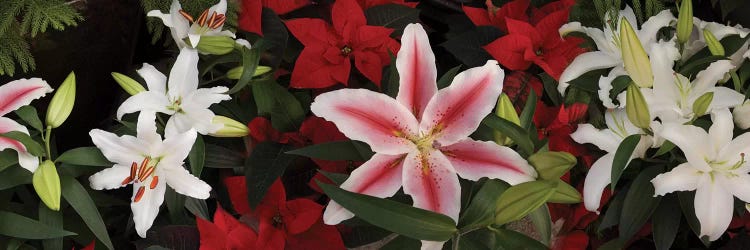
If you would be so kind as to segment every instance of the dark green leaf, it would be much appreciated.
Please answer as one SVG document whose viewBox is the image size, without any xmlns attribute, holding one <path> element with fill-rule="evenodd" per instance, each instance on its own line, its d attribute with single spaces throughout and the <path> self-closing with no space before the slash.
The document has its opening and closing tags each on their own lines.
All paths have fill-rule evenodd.
<svg viewBox="0 0 750 250">
<path fill-rule="evenodd" d="M 206 220 L 210 220 L 211 218 L 209 215 L 208 207 L 205 200 L 201 199 L 197 199 L 192 197 L 186 197 L 185 204 L 185 208 L 196 216 L 200 217 Z"/>
<path fill-rule="evenodd" d="M 681 217 L 681 213 L 679 213 L 679 201 L 674 193 L 664 197 L 657 208 L 652 217 L 653 236 L 656 249 L 659 250 L 668 250 L 672 245 L 677 234 L 679 228 Z"/>
<path fill-rule="evenodd" d="M 544 91 L 550 99 L 551 103 L 552 101 L 553 106 L 559 106 L 563 103 L 562 97 L 560 93 L 557 89 L 558 84 L 552 77 L 545 73 L 543 73 L 539 75 L 539 76 L 543 84 Z"/>
<path fill-rule="evenodd" d="M 5 211 L 0 211 L 0 230 L 0 235 L 4 235 L 24 239 L 48 239 L 74 235 L 77 235 L 71 232 L 54 228 L 35 220 L 13 213 Z"/>
<path fill-rule="evenodd" d="M 263 34 L 263 40 L 268 42 L 266 43 L 271 46 L 263 56 L 264 65 L 270 66 L 275 69 L 278 68 L 283 59 L 284 53 L 287 47 L 289 36 L 287 29 L 280 17 L 269 8 L 263 8 L 262 12 L 261 23 Z"/>
<path fill-rule="evenodd" d="M 248 201 L 252 207 L 257 206 L 261 201 L 265 195 L 268 189 L 284 172 L 287 167 L 296 157 L 285 153 L 291 148 L 290 146 L 271 142 L 265 142 L 257 145 L 246 162 L 245 171 L 245 175 L 247 183 L 248 193 Z"/>
<path fill-rule="evenodd" d="M 252 84 L 253 95 L 257 105 L 259 115 L 270 116 L 271 121 L 274 128 L 283 132 L 292 131 L 296 131 L 299 126 L 305 118 L 305 112 L 300 103 L 287 89 L 281 86 L 272 79 L 266 79 Z"/>
<path fill-rule="evenodd" d="M 616 185 L 620 177 L 630 161 L 632 154 L 639 143 L 642 135 L 636 134 L 626 137 L 620 144 L 617 150 L 614 155 L 612 166 L 611 177 L 611 189 L 615 190 Z"/>
<path fill-rule="evenodd" d="M 164 198 L 168 211 L 171 223 L 174 224 L 188 224 L 189 219 L 185 212 L 185 208 L 186 196 L 178 193 L 172 188 L 168 186 L 165 192 Z"/>
<path fill-rule="evenodd" d="M 17 162 L 17 154 L 14 150 L 7 149 L 3 151 L 0 151 L 0 172 L 1 172 L 7 168 L 16 164 Z"/>
<path fill-rule="evenodd" d="M 545 204 L 529 214 L 528 217 L 532 222 L 535 227 L 536 231 L 541 237 L 541 242 L 545 245 L 550 245 L 551 237 L 553 233 L 552 225 L 552 221 L 548 206 Z"/>
<path fill-rule="evenodd" d="M 461 68 L 461 66 L 460 65 L 451 69 L 444 74 L 438 79 L 437 84 L 438 89 L 441 89 L 446 87 L 450 85 L 455 77 L 459 72 Z"/>
<path fill-rule="evenodd" d="M 239 168 L 244 166 L 245 157 L 240 153 L 217 145 L 211 144 L 206 144 L 205 162 L 204 166 L 211 168 Z"/>
<path fill-rule="evenodd" d="M 415 239 L 409 237 L 403 236 L 397 236 L 397 237 L 388 242 L 388 243 L 381 248 L 379 249 L 384 250 L 394 250 L 413 249 L 417 249 L 421 247 L 421 242 Z"/>
<path fill-rule="evenodd" d="M 400 82 L 400 77 L 396 65 L 396 58 L 391 51 L 388 51 L 390 59 L 390 64 L 387 68 L 387 74 L 384 75 L 382 82 L 383 93 L 384 93 L 393 98 L 396 98 L 399 90 Z"/>
<path fill-rule="evenodd" d="M 38 115 L 37 110 L 32 106 L 28 106 L 28 105 L 20 108 L 14 111 L 16 115 L 39 132 L 43 132 L 43 125 Z"/>
<path fill-rule="evenodd" d="M 681 209 L 684 216 L 689 226 L 697 238 L 701 239 L 702 243 L 707 247 L 709 246 L 710 243 L 711 242 L 704 238 L 700 238 L 700 224 L 695 213 L 694 202 L 695 196 L 695 192 L 678 192 L 678 197 Z"/>
<path fill-rule="evenodd" d="M 446 49 L 468 67 L 475 67 L 483 65 L 492 58 L 482 47 L 493 41 L 502 35 L 502 32 L 497 28 L 490 26 L 480 26 L 452 38 L 440 45 Z"/>
<path fill-rule="evenodd" d="M 635 235 L 648 220 L 656 209 L 662 196 L 654 197 L 654 189 L 651 180 L 664 171 L 663 166 L 650 166 L 643 170 L 633 181 L 624 201 L 619 227 L 620 238 L 625 239 L 629 239 Z"/>
<path fill-rule="evenodd" d="M 354 214 L 358 217 L 376 226 L 380 227 L 398 234 L 421 240 L 440 241 L 447 241 L 458 230 L 455 226 L 455 222 L 448 216 L 417 208 L 408 205 L 393 201 L 360 194 L 353 193 L 328 184 L 318 183 L 321 188 L 329 197 Z"/>
<path fill-rule="evenodd" d="M 496 242 L 500 244 L 502 249 L 538 249 L 540 250 L 545 249 L 549 249 L 548 247 L 524 234 L 511 230 L 504 229 L 500 228 L 493 228 L 492 231 L 494 231 L 496 238 Z"/>
<path fill-rule="evenodd" d="M 191 171 L 193 175 L 200 178 L 205 162 L 206 154 L 206 150 L 204 141 L 202 136 L 198 135 L 188 156 L 189 164 L 190 162 Z"/>
<path fill-rule="evenodd" d="M 673 149 L 674 149 L 675 145 L 671 142 L 667 140 L 666 139 L 662 145 L 652 157 L 657 157 L 665 154 L 669 152 Z"/>
<path fill-rule="evenodd" d="M 97 147 L 81 147 L 66 151 L 57 158 L 55 162 L 68 163 L 66 164 L 85 166 L 92 166 L 107 167 L 115 165 L 107 159 Z"/>
<path fill-rule="evenodd" d="M 260 58 L 260 52 L 257 48 L 249 49 L 241 45 L 240 50 L 242 57 L 242 61 L 243 71 L 238 81 L 228 92 L 229 94 L 233 94 L 238 92 L 248 85 L 254 74 L 259 62 Z"/>
<path fill-rule="evenodd" d="M 331 180 L 336 185 L 340 185 L 345 182 L 349 175 L 345 174 L 328 172 L 320 169 L 318 169 L 318 172 L 325 176 L 327 178 Z"/>
<path fill-rule="evenodd" d="M 617 96 L 624 91 L 625 91 L 632 81 L 632 79 L 627 75 L 623 75 L 616 77 L 612 82 L 612 89 L 610 89 L 609 96 L 610 99 L 617 104 L 619 104 L 619 102 Z"/>
<path fill-rule="evenodd" d="M 703 57 L 699 59 L 692 61 L 689 60 L 688 63 L 680 68 L 679 73 L 689 78 L 695 75 L 700 71 L 706 68 L 710 64 L 719 60 L 726 59 L 726 57 L 722 56 L 706 56 L 708 57 Z"/>
<path fill-rule="evenodd" d="M 597 232 L 601 233 L 602 231 L 615 225 L 619 224 L 620 219 L 623 205 L 625 197 L 627 193 L 623 191 L 616 194 L 609 203 L 601 222 L 598 227 Z"/>
<path fill-rule="evenodd" d="M 32 173 L 25 169 L 20 167 L 10 167 L 0 173 L 0 190 L 3 190 L 15 187 L 24 184 L 28 184 L 32 182 Z"/>
<path fill-rule="evenodd" d="M 60 230 L 63 230 L 63 219 L 61 211 L 56 211 L 50 210 L 47 206 L 42 203 L 39 203 L 39 211 L 38 209 L 39 217 L 39 221 L 45 224 L 50 227 Z M 48 249 L 63 249 L 63 238 L 61 237 L 59 238 L 47 239 L 42 241 L 42 244 L 45 250 Z"/>
<path fill-rule="evenodd" d="M 522 151 L 528 155 L 533 154 L 534 150 L 534 146 L 532 140 L 531 142 L 530 136 L 524 129 L 510 121 L 498 117 L 494 115 L 489 115 L 481 122 L 491 128 L 501 132 L 516 143 Z"/>
<path fill-rule="evenodd" d="M 533 123 L 532 122 L 534 115 L 537 103 L 537 96 L 533 88 L 529 88 L 529 94 L 524 107 L 519 117 L 520 122 L 520 126 L 525 129 L 528 130 Z"/>
<path fill-rule="evenodd" d="M 367 25 L 382 26 L 388 28 L 394 29 L 392 36 L 396 37 L 401 35 L 406 26 L 411 23 L 419 23 L 419 9 L 413 8 L 406 6 L 394 4 L 385 4 L 371 7 L 365 10 L 365 16 L 367 19 Z"/>
<path fill-rule="evenodd" d="M 288 154 L 303 156 L 316 159 L 335 161 L 349 160 L 354 161 L 365 161 L 369 158 L 362 158 L 362 156 L 353 144 L 359 142 L 348 140 L 350 141 L 343 141 L 327 142 L 293 150 L 286 152 Z"/>
<path fill-rule="evenodd" d="M 26 148 L 28 152 L 35 156 L 40 156 L 44 154 L 44 150 L 40 144 L 35 141 L 28 135 L 22 132 L 18 131 L 13 131 L 9 132 L 0 134 L 0 137 L 4 137 L 12 139 L 18 141 L 23 144 Z"/>
<path fill-rule="evenodd" d="M 84 222 L 99 240 L 101 242 L 109 249 L 114 249 L 113 245 L 108 234 L 107 229 L 97 208 L 96 205 L 82 185 L 75 178 L 65 175 L 61 175 L 61 180 L 62 196 L 81 217 Z"/>
<path fill-rule="evenodd" d="M 458 224 L 460 228 L 476 225 L 488 225 L 492 222 L 494 215 L 494 210 L 496 205 L 496 201 L 505 190 L 511 186 L 502 181 L 494 179 L 488 179 L 474 196 L 469 205 L 463 212 Z"/>
<path fill-rule="evenodd" d="M 601 69 L 597 70 L 593 70 L 588 72 L 569 82 L 570 86 L 568 88 L 568 92 L 571 87 L 591 93 L 597 93 L 599 88 L 598 83 L 598 79 L 609 72 L 609 69 Z"/>
</svg>

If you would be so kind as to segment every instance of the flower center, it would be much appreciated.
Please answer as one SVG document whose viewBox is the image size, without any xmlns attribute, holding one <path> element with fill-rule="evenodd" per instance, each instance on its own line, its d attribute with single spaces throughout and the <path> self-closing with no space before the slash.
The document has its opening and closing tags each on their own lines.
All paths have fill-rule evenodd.
<svg viewBox="0 0 750 250">
<path fill-rule="evenodd" d="M 152 161 L 152 157 L 148 156 L 143 159 L 143 160 L 139 166 L 137 162 L 132 163 L 129 176 L 127 176 L 120 184 L 125 185 L 135 183 L 143 183 L 147 181 L 151 177 L 149 184 L 148 182 L 149 189 L 153 189 L 157 186 L 159 181 L 159 177 L 155 175 L 155 170 L 160 160 Z M 138 190 L 134 198 L 133 197 L 133 202 L 139 202 L 142 198 L 145 193 L 146 189 L 146 184 L 143 184 Z"/>
<path fill-rule="evenodd" d="M 284 223 L 281 215 L 277 213 L 277 214 L 272 217 L 272 226 L 280 229 L 284 227 Z"/>
<path fill-rule="evenodd" d="M 347 56 L 353 51 L 352 48 L 347 45 L 346 45 L 342 48 L 341 49 L 341 54 L 346 57 Z"/>
<path fill-rule="evenodd" d="M 218 14 L 215 10 L 209 17 L 209 9 L 205 9 L 196 21 L 190 14 L 183 10 L 179 10 L 179 14 L 182 16 L 192 24 L 192 30 L 196 32 L 197 34 L 202 35 L 210 30 L 214 30 L 220 28 L 224 24 L 226 20 L 226 16 L 223 14 Z"/>
<path fill-rule="evenodd" d="M 167 109 L 175 112 L 176 113 L 182 113 L 183 111 L 180 105 L 181 105 L 181 97 L 179 97 L 174 100 L 170 102 L 172 103 L 168 106 L 167 105 Z"/>
<path fill-rule="evenodd" d="M 540 49 L 537 49 L 535 52 L 535 53 L 537 56 L 541 56 L 543 53 L 544 52 Z"/>
</svg>

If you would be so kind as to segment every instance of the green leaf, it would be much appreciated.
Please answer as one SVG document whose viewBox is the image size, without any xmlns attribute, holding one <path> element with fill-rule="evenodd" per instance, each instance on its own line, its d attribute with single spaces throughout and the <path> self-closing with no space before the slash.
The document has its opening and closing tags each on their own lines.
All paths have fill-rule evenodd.
<svg viewBox="0 0 750 250">
<path fill-rule="evenodd" d="M 329 197 L 354 214 L 358 217 L 374 225 L 398 234 L 421 240 L 440 241 L 447 241 L 453 234 L 457 232 L 454 221 L 448 216 L 417 208 L 408 205 L 393 201 L 360 194 L 353 193 L 334 186 L 318 182 L 318 184 L 321 188 Z"/>
<path fill-rule="evenodd" d="M 528 157 L 528 162 L 534 167 L 541 178 L 547 180 L 557 180 L 562 176 L 577 163 L 576 157 L 566 152 L 556 152 L 546 151 L 544 152 L 538 152 Z"/>
<path fill-rule="evenodd" d="M 543 84 L 544 91 L 550 99 L 551 103 L 552 101 L 553 106 L 559 106 L 563 103 L 562 97 L 560 93 L 557 89 L 558 84 L 552 77 L 545 73 L 543 73 L 539 75 L 539 77 Z"/>
<path fill-rule="evenodd" d="M 419 23 L 419 18 L 420 10 L 406 6 L 394 4 L 383 4 L 367 8 L 364 13 L 367 20 L 367 25 L 378 26 L 382 26 L 388 28 L 394 29 L 392 36 L 400 36 L 407 25 L 411 23 Z"/>
<path fill-rule="evenodd" d="M 109 249 L 114 249 L 113 245 L 108 234 L 107 229 L 95 204 L 84 187 L 73 177 L 63 175 L 61 176 L 62 196 L 81 217 L 86 225 L 103 244 Z"/>
<path fill-rule="evenodd" d="M 437 84 L 438 89 L 441 89 L 449 86 L 452 82 L 455 77 L 459 72 L 461 68 L 461 65 L 460 65 L 453 68 L 452 68 L 444 74 L 438 79 Z"/>
<path fill-rule="evenodd" d="M 570 204 L 579 203 L 582 201 L 582 197 L 578 190 L 567 183 L 561 180 L 557 180 L 558 184 L 555 193 L 549 198 L 548 202 L 555 203 Z"/>
<path fill-rule="evenodd" d="M 257 206 L 261 201 L 265 195 L 268 189 L 273 183 L 277 179 L 282 176 L 286 168 L 297 157 L 284 153 L 290 150 L 290 146 L 271 142 L 263 142 L 256 146 L 247 160 L 245 168 L 245 175 L 247 183 L 248 195 L 248 202 L 253 207 Z"/>
<path fill-rule="evenodd" d="M 545 245 L 550 246 L 551 242 L 551 237 L 553 232 L 552 225 L 552 221 L 548 206 L 545 204 L 529 214 L 528 216 L 532 223 L 535 227 L 536 231 L 541 237 L 541 242 Z"/>
<path fill-rule="evenodd" d="M 36 109 L 32 106 L 27 105 L 20 108 L 14 111 L 16 115 L 17 115 L 24 121 L 38 131 L 41 132 L 43 131 L 43 125 L 39 117 Z"/>
<path fill-rule="evenodd" d="M 390 64 L 387 68 L 382 81 L 381 86 L 383 89 L 383 93 L 393 98 L 396 98 L 399 90 L 400 82 L 400 77 L 396 65 L 396 57 L 390 50 L 388 52 L 390 59 Z"/>
<path fill-rule="evenodd" d="M 0 151 L 0 172 L 1 172 L 7 168 L 16 164 L 17 164 L 17 152 L 14 151 L 10 149 L 7 149 L 3 151 Z"/>
<path fill-rule="evenodd" d="M 206 220 L 210 220 L 211 218 L 209 214 L 208 207 L 205 200 L 201 199 L 197 199 L 192 197 L 188 197 L 186 196 L 185 204 L 185 208 L 196 216 L 200 217 Z"/>
<path fill-rule="evenodd" d="M 18 131 L 12 131 L 0 134 L 0 137 L 4 137 L 12 139 L 18 141 L 23 144 L 26 148 L 28 152 L 35 156 L 40 156 L 44 154 L 44 150 L 40 144 L 35 141 L 28 135 L 22 132 Z"/>
<path fill-rule="evenodd" d="M 629 239 L 635 235 L 648 220 L 656 209 L 662 196 L 654 197 L 654 189 L 651 180 L 664 171 L 663 166 L 649 166 L 643 170 L 633 181 L 628 191 L 623 204 L 619 227 L 620 238 L 625 239 Z"/>
<path fill-rule="evenodd" d="M 496 203 L 501 194 L 511 186 L 506 183 L 496 179 L 489 179 L 482 186 L 472 199 L 468 207 L 463 211 L 458 224 L 460 228 L 476 225 L 489 225 L 493 220 Z"/>
<path fill-rule="evenodd" d="M 550 248 L 524 234 L 511 230 L 504 229 L 498 228 L 494 228 L 490 230 L 492 230 L 495 234 L 496 238 L 496 242 L 500 244 L 502 249 L 526 249 L 530 250 L 535 249 L 541 250 Z"/>
<path fill-rule="evenodd" d="M 529 88 L 529 94 L 524 107 L 519 117 L 521 127 L 527 130 L 531 127 L 533 118 L 535 112 L 537 101 L 537 96 L 533 88 Z"/>
<path fill-rule="evenodd" d="M 726 59 L 726 57 L 722 56 L 707 56 L 693 61 L 689 60 L 686 64 L 679 69 L 679 73 L 689 78 L 697 74 L 701 70 L 705 69 L 710 64 L 719 60 Z"/>
<path fill-rule="evenodd" d="M 702 243 L 707 247 L 710 245 L 710 241 L 707 240 L 707 238 L 701 238 L 700 229 L 700 224 L 695 213 L 694 202 L 695 196 L 695 192 L 678 192 L 677 194 L 682 212 L 689 226 L 697 238 L 701 239 Z"/>
<path fill-rule="evenodd" d="M 468 67 L 477 67 L 485 64 L 489 60 L 494 59 L 482 47 L 503 35 L 502 31 L 495 27 L 489 26 L 480 26 L 473 29 L 469 30 L 453 37 L 440 45 L 462 62 L 462 63 Z"/>
<path fill-rule="evenodd" d="M 83 20 L 83 17 L 74 9 L 72 5 L 60 0 L 25 0 L 26 6 L 24 12 L 25 14 L 23 18 L 22 27 L 24 33 L 30 33 L 32 38 L 38 34 L 46 32 L 48 28 L 52 28 L 56 30 L 63 30 L 67 26 L 76 26 L 78 22 Z"/>
<path fill-rule="evenodd" d="M 339 173 L 334 173 L 325 171 L 321 169 L 318 169 L 317 171 L 332 181 L 333 181 L 334 184 L 339 186 L 344 183 L 349 176 L 350 175 Z"/>
<path fill-rule="evenodd" d="M 522 151 L 528 155 L 531 155 L 534 151 L 534 147 L 529 134 L 524 129 L 510 121 L 500 118 L 494 115 L 489 115 L 481 122 L 491 128 L 501 132 L 516 143 Z"/>
<path fill-rule="evenodd" d="M 190 162 L 191 171 L 193 175 L 200 178 L 205 162 L 206 157 L 206 153 L 205 144 L 202 136 L 198 135 L 194 144 L 188 156 L 189 164 Z"/>
<path fill-rule="evenodd" d="M 556 191 L 558 183 L 557 181 L 533 181 L 516 185 L 509 188 L 501 195 L 497 201 L 495 210 L 496 212 L 495 223 L 501 225 L 518 220 L 545 204 L 547 201 Z"/>
<path fill-rule="evenodd" d="M 63 230 L 63 219 L 61 211 L 55 211 L 51 210 L 41 203 L 39 203 L 39 208 L 38 212 L 39 216 L 39 221 L 51 227 L 59 230 Z M 63 249 L 63 239 L 61 236 L 60 238 L 56 238 L 44 240 L 42 242 L 44 249 Z"/>
<path fill-rule="evenodd" d="M 640 142 L 641 136 L 640 134 L 635 134 L 627 137 L 621 142 L 614 156 L 612 165 L 611 180 L 611 189 L 615 190 L 616 185 L 622 173 L 627 166 L 630 161 L 631 156 L 639 142 Z"/>
<path fill-rule="evenodd" d="M 353 144 L 364 144 L 365 147 L 370 147 L 363 143 L 358 141 L 347 140 L 349 141 L 343 141 L 327 142 L 293 150 L 286 152 L 287 154 L 303 156 L 316 159 L 335 161 L 351 160 L 352 161 L 365 161 L 370 158 L 364 158 Z"/>
<path fill-rule="evenodd" d="M 270 116 L 271 121 L 274 128 L 282 132 L 298 130 L 299 126 L 305 118 L 305 112 L 300 103 L 287 89 L 282 87 L 273 79 L 266 79 L 252 83 L 252 92 L 258 108 L 258 114 L 264 116 Z"/>
<path fill-rule="evenodd" d="M 259 62 L 260 58 L 260 52 L 257 48 L 251 49 L 246 48 L 248 47 L 240 46 L 239 49 L 241 53 L 243 70 L 239 80 L 237 82 L 228 92 L 228 94 L 233 94 L 238 92 L 248 85 L 254 74 Z"/>
<path fill-rule="evenodd" d="M 205 162 L 204 166 L 210 168 L 240 168 L 244 166 L 245 158 L 241 153 L 232 150 L 224 147 L 212 144 L 206 144 L 205 151 Z"/>
<path fill-rule="evenodd" d="M 654 243 L 657 250 L 667 250 L 671 247 L 678 232 L 681 219 L 681 213 L 676 212 L 680 210 L 679 205 L 679 201 L 674 193 L 664 197 L 657 208 L 652 217 L 652 223 Z"/>
<path fill-rule="evenodd" d="M 612 199 L 609 203 L 607 208 L 602 219 L 602 220 L 597 229 L 597 233 L 601 233 L 602 231 L 615 225 L 619 224 L 620 219 L 623 205 L 626 194 L 626 192 L 618 192 Z"/>
<path fill-rule="evenodd" d="M 675 146 L 671 141 L 665 140 L 663 144 L 662 145 L 652 157 L 652 158 L 660 156 L 665 154 L 675 148 Z"/>
<path fill-rule="evenodd" d="M 24 184 L 28 184 L 32 182 L 32 173 L 27 170 L 20 167 L 12 167 L 0 172 L 0 190 L 4 190 L 8 189 Z"/>
<path fill-rule="evenodd" d="M 24 239 L 48 239 L 74 235 L 77 235 L 75 233 L 54 228 L 35 220 L 13 213 L 5 211 L 0 211 L 0 230 L 0 235 L 4 235 Z"/>
<path fill-rule="evenodd" d="M 186 196 L 178 193 L 171 187 L 167 187 L 164 197 L 164 201 L 167 207 L 171 223 L 174 224 L 188 224 L 189 219 L 185 212 Z"/>
<path fill-rule="evenodd" d="M 85 166 L 91 166 L 108 167 L 114 165 L 114 163 L 110 162 L 102 153 L 97 147 L 81 147 L 66 151 L 57 158 L 55 162 L 68 163 L 66 164 Z"/>
</svg>

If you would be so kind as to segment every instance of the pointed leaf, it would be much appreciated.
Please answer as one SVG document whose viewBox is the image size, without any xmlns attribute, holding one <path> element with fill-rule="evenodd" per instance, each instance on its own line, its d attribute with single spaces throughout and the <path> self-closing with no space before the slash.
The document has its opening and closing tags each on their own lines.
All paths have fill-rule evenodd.
<svg viewBox="0 0 750 250">
<path fill-rule="evenodd" d="M 349 140 L 350 141 L 343 141 L 327 142 L 293 150 L 286 152 L 287 154 L 303 156 L 316 159 L 335 161 L 349 160 L 352 161 L 365 161 L 370 158 L 363 158 L 359 151 L 357 149 L 354 144 L 362 144 L 367 147 L 367 145 L 361 142 Z"/>
<path fill-rule="evenodd" d="M 257 206 L 262 200 L 271 184 L 282 175 L 286 169 L 297 156 L 284 153 L 290 150 L 290 146 L 271 142 L 265 142 L 257 145 L 246 162 L 245 169 L 245 174 L 248 191 L 248 202 L 253 207 Z"/>
<path fill-rule="evenodd" d="M 194 144 L 188 156 L 188 158 L 190 165 L 192 174 L 197 177 L 200 177 L 205 163 L 206 154 L 205 145 L 204 141 L 202 136 L 198 135 Z"/>
<path fill-rule="evenodd" d="M 91 166 L 108 167 L 114 164 L 105 158 L 101 151 L 96 147 L 81 147 L 66 151 L 57 158 L 55 162 L 68 163 L 66 164 L 85 166 Z"/>
<path fill-rule="evenodd" d="M 541 242 L 545 245 L 549 246 L 551 243 L 551 239 L 553 232 L 552 225 L 552 221 L 549 209 L 549 207 L 545 204 L 529 214 L 528 216 L 534 225 L 536 230 L 541 238 Z"/>
<path fill-rule="evenodd" d="M 481 122 L 493 129 L 497 130 L 501 132 L 516 143 L 522 151 L 528 155 L 532 154 L 534 150 L 533 142 L 531 141 L 530 136 L 524 129 L 510 121 L 498 117 L 494 115 L 489 115 Z"/>
<path fill-rule="evenodd" d="M 681 219 L 681 213 L 678 213 L 679 209 L 679 201 L 675 194 L 664 196 L 664 198 L 657 208 L 652 217 L 652 222 L 654 243 L 657 250 L 667 250 L 671 247 L 678 232 Z"/>
<path fill-rule="evenodd" d="M 611 189 L 615 190 L 616 185 L 622 173 L 626 167 L 633 152 L 640 141 L 642 135 L 637 134 L 631 135 L 625 138 L 618 147 L 613 159 L 611 177 Z"/>
<path fill-rule="evenodd" d="M 18 141 L 25 146 L 26 150 L 30 153 L 35 156 L 40 156 L 44 154 L 44 150 L 40 144 L 35 141 L 28 135 L 22 132 L 18 131 L 11 131 L 0 135 L 0 137 L 4 137 L 12 139 Z"/>
<path fill-rule="evenodd" d="M 557 180 L 558 182 L 557 188 L 554 194 L 549 198 L 548 202 L 555 203 L 569 204 L 580 203 L 582 200 L 582 196 L 578 190 L 567 183 L 561 180 Z"/>
<path fill-rule="evenodd" d="M 114 249 L 113 245 L 108 234 L 107 229 L 95 204 L 84 187 L 74 178 L 63 174 L 61 177 L 62 195 L 71 206 L 81 217 L 86 225 L 103 244 L 109 249 Z"/>
<path fill-rule="evenodd" d="M 407 25 L 411 23 L 418 23 L 420 11 L 421 10 L 402 5 L 392 4 L 383 4 L 367 8 L 364 12 L 368 25 L 377 26 L 381 26 L 394 29 L 392 36 L 400 36 Z"/>
<path fill-rule="evenodd" d="M 0 190 L 4 190 L 8 189 L 24 184 L 28 184 L 32 182 L 32 173 L 25 169 L 18 167 L 12 167 L 0 172 Z"/>
<path fill-rule="evenodd" d="M 529 88 L 529 94 L 527 100 L 519 118 L 521 127 L 528 130 L 532 124 L 533 126 L 532 120 L 534 116 L 535 111 L 537 102 L 537 96 L 533 88 Z"/>
<path fill-rule="evenodd" d="M 491 223 L 493 218 L 496 202 L 502 193 L 511 186 L 506 183 L 496 179 L 488 179 L 474 196 L 469 205 L 463 212 L 459 220 L 459 227 L 462 228 L 475 225 L 487 225 Z"/>
<path fill-rule="evenodd" d="M 75 233 L 63 230 L 56 229 L 38 221 L 13 213 L 5 211 L 0 211 L 0 230 L 0 235 L 4 235 L 17 238 L 26 239 L 48 239 L 74 235 L 77 235 Z"/>
<path fill-rule="evenodd" d="M 449 70 L 438 79 L 437 84 L 438 89 L 441 89 L 446 87 L 449 86 L 455 77 L 459 72 L 461 68 L 461 66 L 459 65 Z"/>
<path fill-rule="evenodd" d="M 27 105 L 20 108 L 14 111 L 16 115 L 32 127 L 38 131 L 41 132 L 43 131 L 43 125 L 39 117 L 36 109 L 32 106 Z"/>
<path fill-rule="evenodd" d="M 633 181 L 628 191 L 624 201 L 619 227 L 620 238 L 625 239 L 629 239 L 635 235 L 647 221 L 656 209 L 662 196 L 654 197 L 654 189 L 651 180 L 664 171 L 663 166 L 649 166 L 640 173 Z"/>
<path fill-rule="evenodd" d="M 495 223 L 501 225 L 518 220 L 542 206 L 556 192 L 558 181 L 533 181 L 516 185 L 509 188 L 498 198 L 496 205 L 496 212 Z"/>
<path fill-rule="evenodd" d="M 500 244 L 503 249 L 526 249 L 531 250 L 536 249 L 538 250 L 549 249 L 548 247 L 524 234 L 520 233 L 516 231 L 498 228 L 493 228 L 492 231 L 494 230 L 496 238 L 496 242 Z"/>
</svg>

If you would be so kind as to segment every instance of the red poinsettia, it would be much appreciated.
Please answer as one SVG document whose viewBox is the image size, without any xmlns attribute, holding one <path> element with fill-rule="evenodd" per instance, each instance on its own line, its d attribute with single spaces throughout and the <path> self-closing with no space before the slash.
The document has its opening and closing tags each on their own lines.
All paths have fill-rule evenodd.
<svg viewBox="0 0 750 250">
<path fill-rule="evenodd" d="M 529 0 L 518 0 L 507 3 L 499 8 L 493 5 L 492 0 L 487 0 L 486 3 L 487 9 L 464 6 L 463 7 L 464 12 L 475 25 L 480 26 L 494 26 L 507 33 L 508 29 L 506 23 L 506 17 L 522 21 L 528 21 L 529 17 L 526 13 L 530 4 Z"/>
<path fill-rule="evenodd" d="M 534 122 L 538 131 L 538 135 L 540 139 L 549 138 L 549 149 L 552 151 L 562 151 L 570 153 L 576 156 L 582 156 L 587 155 L 587 151 L 585 147 L 573 141 L 569 135 L 576 130 L 577 124 L 586 117 L 588 105 L 581 103 L 575 103 L 569 106 L 548 107 L 541 100 L 536 107 L 534 115 Z"/>
<path fill-rule="evenodd" d="M 200 235 L 200 250 L 218 250 L 229 249 L 233 250 L 248 249 L 253 249 L 256 243 L 257 235 L 249 226 L 239 221 L 220 207 L 217 208 L 212 222 L 196 217 L 197 225 Z"/>
<path fill-rule="evenodd" d="M 573 59 L 585 51 L 578 45 L 584 41 L 580 38 L 570 37 L 563 39 L 559 34 L 558 30 L 567 20 L 570 8 L 561 8 L 540 18 L 541 14 L 534 15 L 540 20 L 531 23 L 509 17 L 505 17 L 508 34 L 497 39 L 483 48 L 509 70 L 525 70 L 534 63 L 555 79 L 559 79 L 562 72 Z M 544 11 L 537 13 L 545 13 Z"/>
<path fill-rule="evenodd" d="M 360 5 L 363 9 L 368 9 L 368 8 L 380 5 L 391 4 L 395 4 L 407 6 L 413 8 L 419 3 L 417 2 L 408 2 L 405 0 L 357 0 Z"/>
<path fill-rule="evenodd" d="M 287 201 L 283 184 L 278 180 L 271 186 L 262 201 L 254 210 L 250 208 L 247 198 L 247 188 L 244 176 L 236 176 L 225 179 L 225 183 L 232 203 L 236 211 L 246 216 L 250 216 L 258 222 L 258 237 L 254 249 L 284 249 L 288 247 L 292 249 L 345 249 L 343 242 L 337 229 L 333 226 L 323 224 L 321 217 L 323 206 L 309 199 L 295 199 Z"/>
<path fill-rule="evenodd" d="M 506 76 L 503 85 L 503 92 L 507 95 L 514 105 L 516 112 L 521 112 L 532 89 L 538 98 L 541 98 L 543 93 L 543 86 L 540 80 L 532 74 L 522 71 L 513 71 Z"/>
<path fill-rule="evenodd" d="M 338 0 L 332 6 L 332 26 L 321 19 L 305 18 L 294 19 L 286 22 L 287 27 L 291 32 L 305 47 L 295 64 L 290 84 L 294 88 L 323 88 L 332 86 L 338 83 L 347 85 L 351 69 L 352 59 L 356 68 L 367 78 L 379 86 L 381 79 L 382 68 L 390 63 L 389 51 L 395 54 L 398 50 L 399 44 L 389 36 L 394 30 L 385 27 L 368 25 L 363 12 L 361 8 L 355 0 Z"/>
<path fill-rule="evenodd" d="M 585 231 L 589 225 L 600 216 L 594 212 L 588 211 L 583 204 L 556 204 L 548 203 L 551 218 L 555 223 L 554 227 L 555 235 L 552 244 L 552 250 L 582 250 L 587 249 L 589 242 L 589 238 Z M 606 189 L 602 196 L 601 201 L 602 207 L 606 204 L 612 196 L 610 190 Z M 576 186 L 580 193 L 583 188 L 582 183 Z"/>
<path fill-rule="evenodd" d="M 308 5 L 312 4 L 312 0 L 242 0 L 241 5 L 241 10 L 238 17 L 239 29 L 260 35 L 262 35 L 261 23 L 262 13 L 262 8 L 265 7 L 272 9 L 277 15 L 283 15 Z"/>
</svg>

